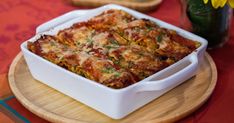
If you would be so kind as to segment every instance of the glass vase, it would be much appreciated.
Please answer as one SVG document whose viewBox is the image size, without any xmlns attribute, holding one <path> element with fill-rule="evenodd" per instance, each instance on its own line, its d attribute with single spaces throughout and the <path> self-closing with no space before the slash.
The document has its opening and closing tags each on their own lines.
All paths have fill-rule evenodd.
<svg viewBox="0 0 234 123">
<path fill-rule="evenodd" d="M 223 46 L 226 41 L 228 41 L 229 37 L 232 15 L 232 9 L 227 5 L 221 8 L 217 8 L 217 9 L 213 8 L 211 4 L 211 0 L 206 4 L 203 3 L 203 0 L 181 0 L 182 10 L 181 22 L 181 26 L 187 30 L 192 32 L 208 40 L 208 47 L 209 49 Z"/>
</svg>

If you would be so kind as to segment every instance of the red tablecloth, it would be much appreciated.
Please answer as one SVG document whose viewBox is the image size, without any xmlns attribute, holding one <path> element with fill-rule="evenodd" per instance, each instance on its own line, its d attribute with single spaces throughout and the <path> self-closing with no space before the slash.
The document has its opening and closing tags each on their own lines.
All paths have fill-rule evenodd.
<svg viewBox="0 0 234 123">
<path fill-rule="evenodd" d="M 19 47 L 20 43 L 34 35 L 35 29 L 38 25 L 51 19 L 57 16 L 75 9 L 86 9 L 83 7 L 76 7 L 66 4 L 61 0 L 1 0 L 0 3 L 0 122 L 11 122 L 15 121 L 34 122 L 48 122 L 33 114 L 23 107 L 16 99 L 12 94 L 9 88 L 8 84 L 7 75 L 9 67 L 13 59 L 20 51 Z M 231 37 L 229 41 L 221 48 L 208 51 L 211 55 L 215 62 L 217 66 L 218 74 L 218 80 L 217 85 L 210 99 L 198 110 L 192 114 L 181 120 L 180 122 L 198 122 L 213 123 L 228 122 L 226 123 L 234 122 L 234 61 L 234 29 L 232 25 Z M 164 0 L 160 6 L 156 10 L 147 13 L 147 14 L 160 19 L 169 23 L 179 26 L 180 10 L 179 0 Z"/>
</svg>

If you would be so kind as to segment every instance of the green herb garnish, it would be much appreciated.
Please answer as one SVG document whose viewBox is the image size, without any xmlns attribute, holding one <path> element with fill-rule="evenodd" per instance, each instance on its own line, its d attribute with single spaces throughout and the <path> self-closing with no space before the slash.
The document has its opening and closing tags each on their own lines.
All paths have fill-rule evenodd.
<svg viewBox="0 0 234 123">
<path fill-rule="evenodd" d="M 91 35 L 92 37 L 96 35 L 96 31 L 94 30 L 93 29 Z"/>
<path fill-rule="evenodd" d="M 111 45 L 107 45 L 107 46 L 104 47 L 108 49 L 108 50 L 112 48 L 118 48 L 117 44 L 116 46 Z"/>
<path fill-rule="evenodd" d="M 114 63 L 115 64 L 119 65 L 120 63 L 120 61 L 119 60 L 115 60 Z"/>
<path fill-rule="evenodd" d="M 115 78 L 120 77 L 121 74 L 119 72 L 115 72 L 114 77 L 117 77 Z"/>
<path fill-rule="evenodd" d="M 134 62 L 133 61 L 129 61 L 128 64 L 128 68 L 132 68 L 134 66 Z"/>
<path fill-rule="evenodd" d="M 112 73 L 116 70 L 112 67 L 109 66 L 105 68 L 101 71 L 104 73 Z"/>
<path fill-rule="evenodd" d="M 112 48 L 112 46 L 108 45 L 104 47 L 108 49 L 108 50 Z"/>
<path fill-rule="evenodd" d="M 156 37 L 157 42 L 161 42 L 162 40 L 163 33 L 159 32 L 161 33 L 157 36 Z"/>
<path fill-rule="evenodd" d="M 88 38 L 86 39 L 89 44 L 87 45 L 93 45 L 93 40 L 90 38 Z"/>
<path fill-rule="evenodd" d="M 55 46 L 56 45 L 54 41 L 51 41 L 50 44 L 51 46 Z"/>
<path fill-rule="evenodd" d="M 88 41 L 86 42 L 90 42 L 89 43 L 94 41 L 90 38 L 85 39 Z"/>
<path fill-rule="evenodd" d="M 124 36 L 124 32 L 122 31 L 118 33 L 122 38 Z"/>
<path fill-rule="evenodd" d="M 153 27 L 149 26 L 147 26 L 147 29 L 150 31 L 154 29 Z"/>
<path fill-rule="evenodd" d="M 135 28 L 137 32 L 140 32 L 140 28 Z"/>
<path fill-rule="evenodd" d="M 117 41 L 114 39 L 109 39 L 111 43 L 115 45 L 119 45 Z"/>
<path fill-rule="evenodd" d="M 76 45 L 79 46 L 80 44 L 80 42 L 78 41 L 76 41 Z"/>
</svg>

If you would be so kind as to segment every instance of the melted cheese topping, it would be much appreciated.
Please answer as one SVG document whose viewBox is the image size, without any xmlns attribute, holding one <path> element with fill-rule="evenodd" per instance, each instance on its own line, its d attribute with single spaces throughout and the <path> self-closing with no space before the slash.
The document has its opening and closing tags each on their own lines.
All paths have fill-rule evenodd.
<svg viewBox="0 0 234 123">
<path fill-rule="evenodd" d="M 83 64 L 87 59 L 91 57 L 92 56 L 85 52 L 80 52 L 78 56 L 79 56 L 79 64 L 82 65 L 83 65 Z"/>
<path fill-rule="evenodd" d="M 194 50 L 198 45 L 191 41 L 177 35 L 175 31 L 172 31 L 158 27 L 156 24 L 145 19 L 137 19 L 125 12 L 120 10 L 109 10 L 85 22 L 76 23 L 72 27 L 62 30 L 55 36 L 44 36 L 34 42 L 30 42 L 28 45 L 28 49 L 35 53 L 52 62 L 73 72 L 81 75 L 110 87 L 115 88 L 122 88 L 132 84 L 145 78 L 170 65 L 184 57 Z"/>
<path fill-rule="evenodd" d="M 93 44 L 93 48 L 97 49 L 102 48 L 106 45 L 107 45 L 109 41 L 108 40 L 108 35 L 110 35 L 106 32 L 104 32 L 99 34 L 98 34 L 93 37 L 92 36 Z"/>
</svg>

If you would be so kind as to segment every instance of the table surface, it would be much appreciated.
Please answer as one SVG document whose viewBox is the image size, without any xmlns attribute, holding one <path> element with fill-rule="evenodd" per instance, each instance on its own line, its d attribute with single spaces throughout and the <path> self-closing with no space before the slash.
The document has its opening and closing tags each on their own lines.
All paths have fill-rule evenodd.
<svg viewBox="0 0 234 123">
<path fill-rule="evenodd" d="M 8 83 L 7 76 L 8 71 L 11 63 L 14 58 L 20 51 L 19 45 L 24 41 L 28 39 L 34 35 L 36 27 L 42 23 L 47 21 L 64 13 L 77 9 L 88 9 L 84 7 L 75 7 L 63 2 L 65 0 L 13 0 L 1 0 L 0 3 L 0 122 L 21 122 L 46 123 L 47 121 L 38 117 L 26 109 L 17 101 L 15 97 L 10 90 Z M 193 113 L 185 118 L 179 121 L 183 123 L 194 123 L 198 122 L 211 123 L 225 123 L 234 122 L 233 116 L 234 112 L 234 68 L 234 28 L 232 23 L 231 30 L 231 36 L 228 42 L 221 48 L 214 49 L 208 51 L 214 60 L 216 64 L 218 72 L 218 79 L 216 87 L 212 95 L 209 99 L 203 106 Z M 180 7 L 179 0 L 165 0 L 153 11 L 145 13 L 147 14 L 177 26 L 181 25 L 180 24 Z"/>
</svg>

